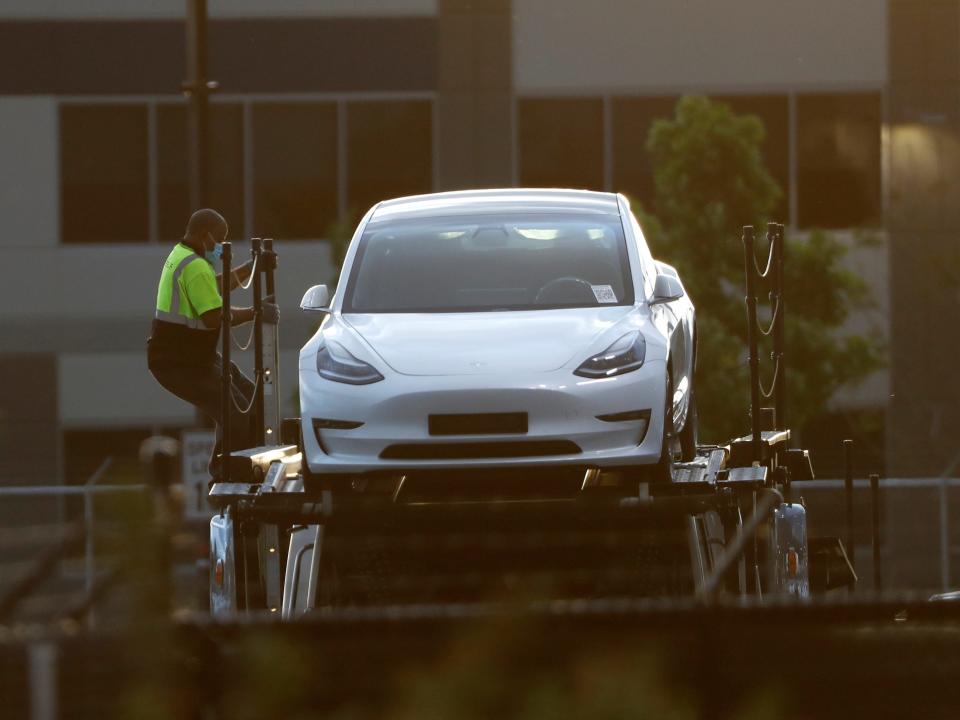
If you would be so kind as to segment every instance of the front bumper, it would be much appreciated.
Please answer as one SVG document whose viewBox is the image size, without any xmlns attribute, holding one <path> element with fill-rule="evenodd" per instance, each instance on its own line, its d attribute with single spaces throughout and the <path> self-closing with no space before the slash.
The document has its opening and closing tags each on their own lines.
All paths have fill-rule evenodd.
<svg viewBox="0 0 960 720">
<path fill-rule="evenodd" d="M 300 369 L 300 392 L 305 458 L 312 474 L 343 474 L 456 468 L 617 467 L 651 464 L 659 460 L 663 427 L 665 395 L 665 363 L 652 360 L 639 369 L 621 376 L 593 380 L 573 375 L 568 369 L 511 378 L 488 375 L 462 376 L 410 376 L 391 373 L 384 381 L 356 387 L 323 379 L 311 368 Z M 529 430 L 524 434 L 433 436 L 428 431 L 428 417 L 432 414 L 475 414 L 527 412 Z M 439 445 L 484 446 L 484 457 L 413 459 L 391 459 L 380 457 L 392 446 L 422 446 L 428 456 Z M 650 409 L 650 420 L 606 422 L 596 416 Z M 353 429 L 315 429 L 313 420 L 318 418 L 363 424 Z M 529 443 L 540 452 L 547 448 L 550 454 L 518 455 L 514 443 Z M 552 454 L 554 450 L 574 442 L 579 451 Z M 498 447 L 504 448 L 509 457 L 497 456 Z"/>
</svg>

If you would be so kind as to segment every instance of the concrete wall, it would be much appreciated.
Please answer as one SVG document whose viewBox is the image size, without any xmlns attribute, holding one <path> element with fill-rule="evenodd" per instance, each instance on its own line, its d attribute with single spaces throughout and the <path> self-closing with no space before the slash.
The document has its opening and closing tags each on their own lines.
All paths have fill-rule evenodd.
<svg viewBox="0 0 960 720">
<path fill-rule="evenodd" d="M 196 419 L 196 412 L 190 405 L 168 393 L 149 375 L 143 350 L 118 353 L 65 353 L 60 355 L 57 371 L 58 405 L 59 423 L 63 429 L 86 428 L 112 428 L 192 425 Z M 280 384 L 281 414 L 286 417 L 296 416 L 298 349 L 288 349 L 280 353 Z M 252 378 L 253 372 L 252 350 L 244 353 L 235 352 L 234 362 Z M 244 339 L 249 329 L 239 328 L 234 333 Z"/>
<path fill-rule="evenodd" d="M 67 322 L 107 318 L 125 320 L 144 317 L 144 308 L 149 308 L 151 317 L 155 301 L 160 268 L 173 246 L 145 244 L 17 247 L 5 251 L 3 282 L 0 288 L 0 323 L 11 322 L 28 315 L 38 322 Z M 297 308 L 304 291 L 310 285 L 331 280 L 332 271 L 329 262 L 327 244 L 321 241 L 277 242 L 275 247 L 282 257 L 277 273 L 278 299 L 285 306 Z M 249 245 L 236 241 L 233 254 L 241 262 L 249 259 Z"/>
<path fill-rule="evenodd" d="M 888 150 L 888 211 L 886 219 L 890 240 L 891 336 L 892 384 L 888 426 L 888 468 L 891 473 L 957 477 L 960 467 L 960 384 L 956 379 L 956 359 L 960 351 L 960 336 L 955 327 L 960 304 L 960 196 L 956 179 L 960 170 L 960 2 L 956 0 L 890 0 L 889 94 L 886 121 Z M 908 550 L 893 562 L 893 571 L 909 586 L 921 585 L 926 569 L 939 550 L 936 515 L 928 513 L 892 513 L 887 531 L 890 541 Z"/>
<path fill-rule="evenodd" d="M 58 150 L 58 121 L 57 108 L 53 99 L 48 97 L 0 97 L 0 167 L 3 173 L 3 181 L 0 185 L 0 246 L 5 249 L 19 247 L 55 246 L 59 241 Z"/>
<path fill-rule="evenodd" d="M 646 92 L 665 91 L 778 88 L 883 87 L 886 75 L 886 4 L 877 0 L 731 0 L 723 3 L 716 0 L 596 0 L 592 2 L 558 2 L 554 0 L 514 0 L 514 75 L 517 92 L 615 89 Z"/>
<path fill-rule="evenodd" d="M 960 196 L 956 179 L 960 170 L 960 1 L 944 0 L 923 3 L 895 0 L 891 2 L 890 77 L 886 123 L 888 130 L 888 203 L 887 224 L 890 236 L 892 394 L 889 431 L 889 467 L 895 472 L 936 476 L 945 473 L 957 476 L 959 459 L 957 438 L 960 433 L 960 385 L 955 380 L 960 339 L 953 322 L 960 308 Z"/>
<path fill-rule="evenodd" d="M 167 397 L 147 372 L 143 352 L 149 332 L 160 269 L 169 246 L 127 245 L 122 246 L 67 246 L 12 249 L 7 252 L 0 292 L 0 354 L 20 350 L 59 355 L 60 418 L 65 426 L 95 425 L 110 426 L 189 423 L 192 413 L 180 402 Z M 282 312 L 281 348 L 283 352 L 281 396 L 289 413 L 296 384 L 296 352 L 314 330 L 318 319 L 299 312 L 299 302 L 306 287 L 333 279 L 326 242 L 276 243 L 280 259 L 277 275 L 277 296 Z M 234 305 L 251 304 L 249 290 L 235 295 Z M 239 340 L 245 340 L 248 330 L 242 326 L 234 331 Z M 8 393 L 33 392 L 29 388 L 13 385 Z M 13 267 L 36 268 L 36 272 L 15 272 Z M 245 255 L 247 249 L 238 247 L 238 253 Z"/>
</svg>

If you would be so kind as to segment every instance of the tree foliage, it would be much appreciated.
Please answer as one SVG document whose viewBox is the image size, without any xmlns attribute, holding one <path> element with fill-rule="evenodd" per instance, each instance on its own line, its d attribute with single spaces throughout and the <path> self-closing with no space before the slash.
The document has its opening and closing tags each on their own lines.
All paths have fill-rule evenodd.
<svg viewBox="0 0 960 720">
<path fill-rule="evenodd" d="M 654 169 L 656 200 L 652 213 L 639 211 L 642 226 L 655 255 L 676 266 L 697 308 L 698 338 L 697 389 L 702 438 L 716 441 L 747 432 L 749 397 L 742 227 L 751 224 L 758 230 L 757 264 L 766 263 L 766 248 L 762 238 L 783 193 L 764 165 L 760 149 L 766 129 L 757 117 L 735 115 L 728 105 L 693 96 L 680 99 L 673 118 L 654 123 L 646 143 Z M 825 232 L 814 232 L 804 239 L 787 237 L 784 269 L 789 410 L 790 425 L 800 427 L 822 410 L 839 387 L 861 380 L 880 364 L 880 348 L 875 338 L 837 333 L 851 311 L 870 302 L 868 288 L 860 278 L 842 266 L 847 247 Z M 773 373 L 769 344 L 761 344 L 761 380 L 765 389 L 771 384 Z M 757 287 L 761 303 L 766 297 L 767 287 Z"/>
</svg>

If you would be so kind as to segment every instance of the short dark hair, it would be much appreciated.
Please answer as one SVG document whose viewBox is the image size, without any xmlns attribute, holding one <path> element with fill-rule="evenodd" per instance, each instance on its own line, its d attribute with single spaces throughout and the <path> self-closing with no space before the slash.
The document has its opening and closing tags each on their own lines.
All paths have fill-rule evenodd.
<svg viewBox="0 0 960 720">
<path fill-rule="evenodd" d="M 228 229 L 228 224 L 222 215 L 213 209 L 205 208 L 196 211 L 192 214 L 187 224 L 184 236 L 185 239 L 198 238 L 207 233 L 211 234 L 218 240 L 225 235 Z"/>
</svg>

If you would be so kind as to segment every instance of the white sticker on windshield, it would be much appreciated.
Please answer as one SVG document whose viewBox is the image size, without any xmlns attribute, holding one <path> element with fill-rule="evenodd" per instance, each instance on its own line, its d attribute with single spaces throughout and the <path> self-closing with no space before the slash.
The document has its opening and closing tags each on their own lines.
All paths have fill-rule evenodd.
<svg viewBox="0 0 960 720">
<path fill-rule="evenodd" d="M 612 287 L 609 285 L 592 285 L 591 287 L 598 303 L 605 304 L 613 304 L 617 303 L 617 299 Z"/>
</svg>

